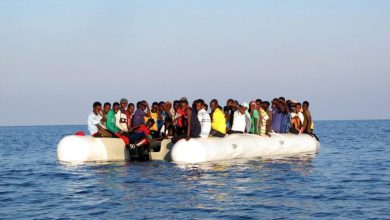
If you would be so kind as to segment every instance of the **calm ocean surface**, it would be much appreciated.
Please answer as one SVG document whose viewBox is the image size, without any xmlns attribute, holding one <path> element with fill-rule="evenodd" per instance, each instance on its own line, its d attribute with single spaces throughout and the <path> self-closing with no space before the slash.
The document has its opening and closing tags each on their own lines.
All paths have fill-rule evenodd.
<svg viewBox="0 0 390 220">
<path fill-rule="evenodd" d="M 217 162 L 195 165 L 180 165 L 168 162 L 131 162 L 99 164 L 90 164 L 74 166 L 59 164 L 56 158 L 56 145 L 62 137 L 78 130 L 86 130 L 86 126 L 0 127 L 0 219 L 147 219 L 151 218 L 170 219 L 309 219 L 317 218 L 328 219 L 390 219 L 390 119 L 379 121 L 326 121 L 316 122 L 316 132 L 322 141 L 319 155 L 269 160 L 258 159 Z"/>
</svg>

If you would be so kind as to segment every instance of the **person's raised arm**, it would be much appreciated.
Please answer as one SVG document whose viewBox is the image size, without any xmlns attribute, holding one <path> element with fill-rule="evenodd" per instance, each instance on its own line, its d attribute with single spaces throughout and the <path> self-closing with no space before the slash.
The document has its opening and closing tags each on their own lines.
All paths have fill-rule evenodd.
<svg viewBox="0 0 390 220">
<path fill-rule="evenodd" d="M 241 114 L 245 114 L 246 108 L 239 105 L 233 102 L 229 103 L 229 106 L 236 107 L 238 109 Z"/>
</svg>

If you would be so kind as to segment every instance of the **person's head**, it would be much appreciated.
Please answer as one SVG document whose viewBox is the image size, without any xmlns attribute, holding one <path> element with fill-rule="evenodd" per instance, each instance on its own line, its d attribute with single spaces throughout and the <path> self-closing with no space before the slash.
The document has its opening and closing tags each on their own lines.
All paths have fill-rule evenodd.
<svg viewBox="0 0 390 220">
<path fill-rule="evenodd" d="M 255 104 L 256 102 L 256 109 L 258 109 L 259 110 L 262 104 L 262 100 L 260 99 L 256 99 Z"/>
<path fill-rule="evenodd" d="M 302 108 L 301 103 L 296 103 L 295 106 L 295 112 L 297 113 L 301 112 Z"/>
<path fill-rule="evenodd" d="M 101 113 L 102 109 L 101 103 L 97 101 L 93 103 L 93 111 L 96 115 Z"/>
<path fill-rule="evenodd" d="M 128 104 L 128 100 L 126 98 L 122 98 L 120 101 L 120 108 L 122 109 L 126 109 Z"/>
<path fill-rule="evenodd" d="M 157 104 L 159 105 L 159 109 L 161 112 L 165 111 L 165 102 L 161 101 Z"/>
<path fill-rule="evenodd" d="M 153 102 L 152 105 L 151 111 L 153 112 L 157 112 L 159 109 L 159 103 L 157 102 Z"/>
<path fill-rule="evenodd" d="M 114 102 L 113 105 L 113 109 L 116 114 L 119 110 L 120 108 L 120 106 L 118 102 Z"/>
<path fill-rule="evenodd" d="M 262 107 L 266 112 L 268 110 L 270 106 L 270 102 L 266 101 L 262 102 Z"/>
<path fill-rule="evenodd" d="M 188 106 L 188 101 L 183 99 L 183 100 L 180 101 L 180 107 L 183 109 L 181 110 L 185 110 Z"/>
<path fill-rule="evenodd" d="M 180 106 L 180 102 L 177 100 L 176 99 L 173 103 L 173 107 L 176 112 L 179 110 Z"/>
<path fill-rule="evenodd" d="M 103 111 L 106 115 L 110 110 L 111 108 L 111 104 L 109 102 L 105 102 L 103 106 Z"/>
<path fill-rule="evenodd" d="M 250 111 L 255 111 L 253 110 L 257 109 L 257 103 L 255 101 L 251 101 L 249 107 Z"/>
<path fill-rule="evenodd" d="M 275 98 L 272 100 L 272 106 L 273 110 L 274 108 L 278 108 L 279 104 L 279 100 Z"/>
<path fill-rule="evenodd" d="M 147 120 L 146 125 L 148 128 L 149 129 L 154 126 L 155 122 L 154 120 L 150 118 L 150 119 Z"/>
<path fill-rule="evenodd" d="M 284 101 L 279 101 L 279 107 L 282 113 L 287 113 L 288 111 L 288 106 L 286 102 Z"/>
<path fill-rule="evenodd" d="M 217 107 L 218 109 L 218 101 L 216 99 L 212 99 L 210 102 L 210 108 L 213 112 Z"/>
<path fill-rule="evenodd" d="M 309 102 L 308 101 L 304 101 L 302 105 L 302 109 L 304 110 L 308 110 L 309 108 Z"/>
<path fill-rule="evenodd" d="M 200 110 L 204 109 L 205 105 L 205 104 L 204 100 L 200 99 L 196 100 L 195 103 L 196 109 L 199 113 Z"/>
<path fill-rule="evenodd" d="M 148 105 L 147 101 L 143 100 L 142 103 L 141 107 L 142 111 L 146 111 L 144 110 L 146 109 Z"/>
<path fill-rule="evenodd" d="M 283 97 L 279 97 L 279 101 L 284 102 L 285 102 L 285 98 Z"/>
<path fill-rule="evenodd" d="M 169 110 L 172 109 L 172 103 L 170 101 L 166 101 L 165 104 L 165 109 Z"/>
<path fill-rule="evenodd" d="M 241 107 L 245 108 L 246 112 L 249 108 L 249 104 L 245 102 L 241 104 Z"/>
<path fill-rule="evenodd" d="M 134 109 L 135 109 L 134 103 L 129 103 L 127 107 L 127 111 L 130 113 L 134 113 Z"/>
<path fill-rule="evenodd" d="M 228 107 L 230 103 L 234 102 L 234 100 L 232 99 L 228 99 L 226 103 L 226 104 Z"/>
<path fill-rule="evenodd" d="M 138 101 L 140 102 L 137 102 L 137 109 L 141 109 L 142 107 L 142 101 Z"/>
<path fill-rule="evenodd" d="M 209 107 L 207 103 L 204 103 L 204 108 L 207 112 Z"/>
</svg>

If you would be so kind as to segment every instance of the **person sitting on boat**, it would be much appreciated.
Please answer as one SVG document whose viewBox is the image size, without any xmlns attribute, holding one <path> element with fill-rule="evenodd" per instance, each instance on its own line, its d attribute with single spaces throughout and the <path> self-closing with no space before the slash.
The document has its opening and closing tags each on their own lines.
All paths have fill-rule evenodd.
<svg viewBox="0 0 390 220">
<path fill-rule="evenodd" d="M 130 149 L 135 149 L 133 148 L 137 147 L 148 144 L 150 139 L 154 138 L 150 135 L 150 130 L 154 125 L 155 123 L 153 119 L 148 119 L 148 121 L 144 124 L 139 125 L 135 130 L 130 136 L 129 140 L 130 144 L 128 145 Z"/>
<path fill-rule="evenodd" d="M 172 118 L 168 117 L 165 120 L 164 124 L 161 128 L 160 132 L 160 136 L 164 139 L 169 139 L 173 138 L 174 133 L 175 133 L 174 131 L 175 127 L 174 129 Z"/>
<path fill-rule="evenodd" d="M 94 102 L 93 105 L 93 109 L 91 113 L 89 114 L 88 119 L 88 129 L 91 135 L 91 136 L 98 137 L 98 136 L 111 137 L 111 134 L 105 130 L 101 124 L 102 114 L 101 116 L 102 107 L 100 102 Z"/>
<path fill-rule="evenodd" d="M 119 103 L 115 102 L 113 105 L 112 109 L 107 113 L 106 118 L 106 125 L 107 129 L 115 134 L 120 132 L 120 130 L 116 125 L 116 118 L 115 116 L 117 112 L 118 112 L 120 107 L 119 108 Z"/>
<path fill-rule="evenodd" d="M 296 116 L 298 116 L 300 120 L 300 124 L 303 125 L 304 120 L 304 116 L 302 112 L 302 106 L 300 102 L 297 102 L 295 105 L 295 112 Z"/>
<path fill-rule="evenodd" d="M 249 110 L 249 104 L 245 102 L 241 104 L 243 105 L 242 106 L 246 108 L 245 115 L 245 133 L 249 133 L 251 128 L 251 118 L 250 114 L 248 110 Z"/>
<path fill-rule="evenodd" d="M 210 103 L 211 114 L 212 124 L 211 122 L 211 127 L 210 136 L 217 137 L 224 137 L 226 134 L 226 121 L 225 116 L 220 107 L 217 100 L 216 99 L 212 99 Z"/>
<path fill-rule="evenodd" d="M 134 103 L 129 103 L 127 107 L 126 115 L 127 119 L 127 123 L 128 131 L 131 133 L 133 129 L 132 124 L 132 120 L 134 113 L 135 106 Z"/>
<path fill-rule="evenodd" d="M 152 105 L 152 107 L 150 111 L 150 116 L 147 116 L 147 114 L 144 118 L 145 121 L 148 121 L 149 119 L 153 119 L 155 123 L 154 123 L 153 127 L 151 127 L 150 131 L 152 136 L 155 138 L 159 137 L 158 126 L 157 128 L 157 123 L 159 116 L 159 106 L 157 102 L 153 102 Z"/>
<path fill-rule="evenodd" d="M 266 101 L 265 100 L 262 104 L 262 107 L 267 114 L 268 116 L 268 120 L 266 122 L 266 129 L 265 134 L 268 136 L 270 136 L 270 134 L 272 131 L 272 122 L 273 120 L 272 115 L 273 117 L 272 112 L 269 108 L 270 106 L 270 102 Z"/>
<path fill-rule="evenodd" d="M 126 112 L 127 112 L 127 107 L 128 103 L 127 99 L 123 98 L 120 101 L 120 107 L 119 111 L 115 114 L 115 120 L 116 120 L 115 124 L 118 129 L 123 133 L 128 133 L 128 125 L 127 120 L 128 120 Z"/>
<path fill-rule="evenodd" d="M 280 133 L 288 133 L 291 125 L 291 118 L 288 104 L 287 103 L 284 99 L 279 98 L 280 108 L 282 115 L 281 120 L 281 124 Z"/>
<path fill-rule="evenodd" d="M 169 115 L 168 110 L 169 112 L 170 108 L 167 109 L 166 104 L 166 102 L 160 101 L 158 104 L 158 108 L 159 108 L 157 112 L 158 113 L 158 117 L 156 123 L 158 131 L 161 131 L 161 129 L 164 124 L 165 120 Z"/>
<path fill-rule="evenodd" d="M 102 115 L 101 124 L 104 129 L 107 129 L 106 125 L 107 119 L 106 117 L 111 108 L 111 104 L 109 102 L 105 102 L 103 106 Z"/>
<path fill-rule="evenodd" d="M 137 103 L 137 109 L 134 114 L 133 117 L 132 125 L 133 127 L 137 127 L 140 125 L 145 124 L 145 118 L 143 117 L 150 117 L 151 115 L 150 109 L 148 103 L 145 101 L 141 101 Z M 145 111 L 146 109 L 146 113 Z"/>
<path fill-rule="evenodd" d="M 228 106 L 226 106 L 223 108 L 224 116 L 225 114 L 226 129 L 226 133 L 229 133 L 230 129 L 231 131 L 230 116 L 230 110 Z"/>
<path fill-rule="evenodd" d="M 291 126 L 289 130 L 289 132 L 295 134 L 299 134 L 299 133 L 301 129 L 301 125 L 302 127 L 301 121 L 298 115 L 297 114 L 297 110 L 296 105 L 293 105 L 291 108 Z"/>
<path fill-rule="evenodd" d="M 308 101 L 304 101 L 302 106 L 303 110 L 304 121 L 300 133 L 312 134 L 313 132 L 313 126 L 311 114 L 309 110 L 309 103 Z"/>
<path fill-rule="evenodd" d="M 196 102 L 195 100 L 192 104 L 192 108 L 188 106 L 186 108 L 184 105 L 185 112 L 186 110 L 187 120 L 187 127 L 185 139 L 186 139 L 187 142 L 190 138 L 196 138 L 200 137 L 201 130 L 201 126 L 200 121 L 198 117 L 198 112 L 196 106 Z"/>
<path fill-rule="evenodd" d="M 196 103 L 197 117 L 199 121 L 200 125 L 200 132 L 199 136 L 202 137 L 208 137 L 210 133 L 211 127 L 211 121 L 210 116 L 207 112 L 205 108 L 205 104 L 204 100 L 200 99 L 199 99 L 194 103 Z"/>
<path fill-rule="evenodd" d="M 230 101 L 228 105 L 234 109 L 236 109 L 234 113 L 234 119 L 233 121 L 231 133 L 238 133 L 242 134 L 245 132 L 246 126 L 246 115 L 247 107 L 238 105 L 236 102 L 232 101 Z"/>
<path fill-rule="evenodd" d="M 256 102 L 252 102 L 254 101 L 250 102 L 250 111 L 251 121 L 251 125 L 249 133 L 252 134 L 260 134 L 260 120 L 259 122 L 260 117 Z"/>
<path fill-rule="evenodd" d="M 259 114 L 260 116 L 259 123 L 260 121 L 259 126 L 260 126 L 259 133 L 260 135 L 264 135 L 268 134 L 267 131 L 267 127 L 266 129 L 267 123 L 269 120 L 269 116 L 267 112 L 263 109 L 262 104 L 260 104 L 259 109 Z"/>
<path fill-rule="evenodd" d="M 280 107 L 281 105 L 278 99 L 276 99 L 276 98 L 272 100 L 272 130 L 277 133 L 281 133 L 282 121 L 282 113 Z"/>
<path fill-rule="evenodd" d="M 228 99 L 224 108 L 225 113 L 225 117 L 228 121 L 227 122 L 227 133 L 229 133 L 229 135 L 232 131 L 232 127 L 234 118 L 234 114 L 236 110 L 237 109 L 233 106 L 232 106 L 228 104 L 234 102 L 234 100 L 232 99 Z M 228 112 L 225 111 L 228 110 Z"/>
</svg>

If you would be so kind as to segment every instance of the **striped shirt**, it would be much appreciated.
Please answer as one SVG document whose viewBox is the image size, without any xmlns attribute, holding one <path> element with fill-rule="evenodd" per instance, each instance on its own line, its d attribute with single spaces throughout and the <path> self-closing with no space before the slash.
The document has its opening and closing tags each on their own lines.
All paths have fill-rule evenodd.
<svg viewBox="0 0 390 220">
<path fill-rule="evenodd" d="M 267 120 L 269 120 L 269 116 L 268 116 L 267 112 L 265 112 L 261 107 L 260 112 L 260 135 L 264 135 L 266 134 L 266 130 Z"/>
<path fill-rule="evenodd" d="M 205 111 L 207 110 L 203 109 L 199 111 L 197 115 L 201 126 L 201 130 L 200 137 L 208 137 L 211 129 L 211 122 L 210 115 Z"/>
</svg>

